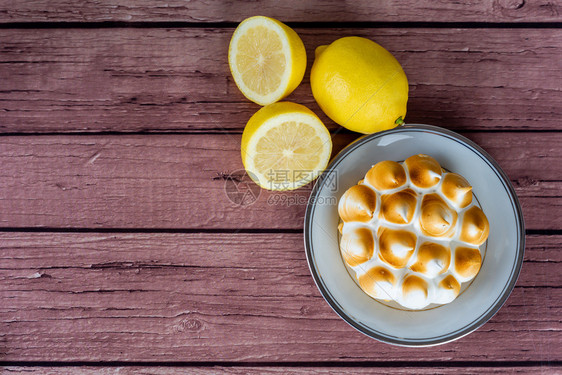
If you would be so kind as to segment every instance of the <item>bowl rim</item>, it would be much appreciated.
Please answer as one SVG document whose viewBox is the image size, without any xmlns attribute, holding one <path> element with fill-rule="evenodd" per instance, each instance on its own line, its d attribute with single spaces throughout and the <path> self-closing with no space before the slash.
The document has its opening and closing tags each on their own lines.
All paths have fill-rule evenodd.
<svg viewBox="0 0 562 375">
<path fill-rule="evenodd" d="M 498 164 L 485 150 L 469 139 L 457 133 L 447 129 L 431 125 L 419 124 L 408 124 L 384 131 L 362 136 L 347 146 L 336 155 L 314 185 L 308 201 L 304 221 L 304 244 L 308 266 L 317 287 L 332 309 L 347 323 L 360 332 L 379 341 L 395 345 L 409 347 L 424 347 L 438 345 L 456 340 L 478 329 L 494 316 L 505 303 L 510 295 L 518 279 L 523 262 L 525 246 L 525 226 L 521 207 L 514 189 L 507 175 Z M 411 132 L 427 132 L 451 139 L 472 150 L 494 171 L 502 183 L 511 202 L 517 225 L 517 259 L 506 284 L 501 292 L 494 302 L 484 313 L 467 325 L 453 332 L 435 337 L 425 338 L 401 338 L 384 334 L 356 321 L 345 313 L 344 309 L 331 295 L 314 266 L 314 258 L 312 250 L 312 220 L 314 213 L 316 197 L 330 174 L 345 157 L 361 146 L 375 139 L 392 134 Z"/>
</svg>

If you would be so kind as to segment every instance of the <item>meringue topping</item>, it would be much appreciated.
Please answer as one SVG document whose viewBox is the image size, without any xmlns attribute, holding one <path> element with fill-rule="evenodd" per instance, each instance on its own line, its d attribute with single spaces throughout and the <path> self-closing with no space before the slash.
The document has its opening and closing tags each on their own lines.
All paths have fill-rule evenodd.
<svg viewBox="0 0 562 375">
<path fill-rule="evenodd" d="M 441 167 L 437 161 L 428 155 L 418 154 L 420 155 L 414 155 L 408 158 L 404 162 L 408 169 L 411 183 L 420 188 L 429 188 L 437 184 L 441 179 L 442 175 L 442 171 Z"/>
<path fill-rule="evenodd" d="M 436 288 L 436 296 L 434 301 L 435 303 L 444 304 L 448 303 L 454 300 L 458 296 L 460 292 L 461 286 L 457 279 L 453 275 L 449 274 L 442 279 L 438 284 Z"/>
<path fill-rule="evenodd" d="M 340 244 L 342 255 L 349 266 L 353 267 L 365 262 L 373 257 L 374 250 L 374 239 L 371 230 L 367 228 L 356 228 L 356 229 L 343 233 Z"/>
<path fill-rule="evenodd" d="M 441 190 L 446 198 L 455 206 L 460 208 L 464 208 L 468 206 L 472 201 L 472 188 L 469 184 L 467 180 L 461 176 L 455 173 L 444 173 Z"/>
<path fill-rule="evenodd" d="M 393 161 L 381 161 L 373 166 L 366 174 L 365 179 L 371 186 L 378 190 L 386 190 L 398 188 L 406 183 L 406 174 L 401 164 Z"/>
<path fill-rule="evenodd" d="M 376 206 L 376 193 L 370 188 L 364 185 L 354 185 L 344 193 L 340 200 L 338 207 L 338 211 L 341 218 L 344 222 L 351 221 L 366 222 L 372 219 Z"/>
<path fill-rule="evenodd" d="M 435 237 L 450 237 L 453 233 L 457 220 L 457 213 L 447 205 L 447 203 L 437 194 L 424 195 L 421 206 L 421 213 L 419 218 L 421 231 L 424 235 Z"/>
<path fill-rule="evenodd" d="M 375 298 L 386 300 L 391 300 L 394 293 L 393 290 L 396 283 L 396 279 L 393 273 L 383 266 L 377 266 L 371 268 L 365 273 L 358 277 L 358 281 L 362 289 L 368 294 Z"/>
<path fill-rule="evenodd" d="M 390 265 L 396 268 L 401 268 L 405 266 L 415 250 L 417 236 L 413 233 L 405 230 L 397 230 L 381 227 L 378 232 L 379 244 L 379 255 L 381 259 Z"/>
<path fill-rule="evenodd" d="M 409 308 L 416 309 L 422 308 L 426 306 L 428 298 L 428 285 L 426 281 L 420 277 L 415 275 L 409 275 L 404 278 L 402 285 L 402 305 Z"/>
<path fill-rule="evenodd" d="M 410 189 L 406 189 L 392 194 L 382 195 L 381 200 L 381 208 L 380 217 L 392 223 L 401 224 L 407 224 L 411 222 L 415 212 L 417 204 L 417 193 Z"/>
<path fill-rule="evenodd" d="M 416 257 L 416 262 L 409 267 L 412 271 L 417 272 L 429 277 L 434 277 L 445 272 L 449 269 L 451 258 L 451 252 L 449 248 L 433 242 L 424 242 L 419 248 Z"/>
<path fill-rule="evenodd" d="M 457 247 L 455 251 L 455 265 L 454 269 L 459 278 L 463 281 L 471 279 L 476 276 L 480 269 L 482 260 L 481 257 L 480 252 L 478 249 L 466 247 Z"/>
<path fill-rule="evenodd" d="M 483 255 L 480 248 L 489 236 L 489 223 L 476 198 L 468 181 L 460 175 L 443 170 L 437 161 L 428 155 L 413 155 L 401 163 L 386 161 L 375 164 L 358 183 L 347 190 L 340 200 L 338 210 L 342 223 L 337 227 L 341 234 L 340 248 L 344 262 L 354 274 L 359 287 L 374 299 L 392 302 L 409 309 L 422 309 L 432 304 L 446 304 L 454 300 L 478 273 L 481 267 Z"/>
<path fill-rule="evenodd" d="M 475 245 L 480 245 L 484 243 L 488 237 L 489 233 L 489 223 L 483 211 L 477 206 L 473 206 L 464 212 L 459 239 L 464 242 Z"/>
</svg>

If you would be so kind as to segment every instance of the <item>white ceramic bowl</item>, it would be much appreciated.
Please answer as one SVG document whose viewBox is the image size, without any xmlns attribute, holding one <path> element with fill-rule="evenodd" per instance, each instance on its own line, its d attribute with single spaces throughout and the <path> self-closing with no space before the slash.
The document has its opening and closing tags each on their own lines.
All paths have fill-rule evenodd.
<svg viewBox="0 0 562 375">
<path fill-rule="evenodd" d="M 361 332 L 380 341 L 403 346 L 427 346 L 440 344 L 457 339 L 479 328 L 497 312 L 507 299 L 517 280 L 524 256 L 525 234 L 523 218 L 518 200 L 509 179 L 496 162 L 481 148 L 466 138 L 446 129 L 427 125 L 406 125 L 392 130 L 364 136 L 347 147 L 338 154 L 315 185 L 308 203 L 305 219 L 304 236 L 307 259 L 313 277 L 321 293 L 333 309 L 348 323 Z M 427 154 L 433 157 L 447 170 L 461 174 L 471 183 L 474 192 L 490 222 L 490 234 L 488 239 L 486 255 L 479 273 L 469 287 L 451 303 L 423 311 L 405 311 L 386 306 L 370 297 L 361 290 L 348 272 L 341 257 L 338 242 L 338 221 L 337 203 L 343 193 L 363 177 L 373 164 L 385 160 L 402 161 L 413 154 Z"/>
</svg>

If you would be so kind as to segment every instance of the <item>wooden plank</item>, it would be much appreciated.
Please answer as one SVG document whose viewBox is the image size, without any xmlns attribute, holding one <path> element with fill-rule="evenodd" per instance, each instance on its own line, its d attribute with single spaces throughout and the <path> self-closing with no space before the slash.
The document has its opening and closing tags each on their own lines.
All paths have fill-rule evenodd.
<svg viewBox="0 0 562 375">
<path fill-rule="evenodd" d="M 278 18 L 286 22 L 356 22 L 360 21 L 377 22 L 544 22 L 560 22 L 561 4 L 557 1 L 538 0 L 526 1 L 495 1 L 433 2 L 429 0 L 419 1 L 410 0 L 402 1 L 372 2 L 367 1 L 341 2 L 334 0 L 309 2 L 305 3 L 294 0 L 281 3 L 273 0 L 262 1 L 258 4 L 251 1 L 192 1 L 172 0 L 162 4 L 156 1 L 142 0 L 132 1 L 128 0 L 96 1 L 41 0 L 30 2 L 15 2 L 8 0 L 1 0 L 0 5 L 0 22 L 105 22 L 110 21 L 133 22 L 167 22 L 171 21 L 203 23 L 208 22 L 238 22 L 247 17 L 258 14 L 263 14 Z"/>
<path fill-rule="evenodd" d="M 0 138 L 0 227 L 127 228 L 189 228 L 252 229 L 259 228 L 302 229 L 307 200 L 310 192 L 310 186 L 291 192 L 278 193 L 261 190 L 258 199 L 251 205 L 241 206 L 230 201 L 225 191 L 226 182 L 219 174 L 243 170 L 240 155 L 240 134 L 193 134 L 189 135 L 49 136 L 15 136 Z M 562 133 L 501 133 L 470 133 L 466 135 L 487 150 L 499 163 L 515 183 L 525 216 L 527 229 L 562 229 L 562 217 L 548 213 L 559 211 L 562 205 L 560 176 L 562 165 Z M 335 137 L 335 151 L 349 143 L 353 135 L 343 134 Z"/>
<path fill-rule="evenodd" d="M 310 275 L 305 258 L 301 234 L 235 234 L 16 233 L 0 232 L 0 349 L 4 361 L 245 361 L 249 362 L 396 361 L 418 362 L 449 361 L 560 361 L 562 276 L 558 270 L 562 254 L 562 236 L 529 236 L 526 260 L 516 288 L 506 304 L 494 318 L 477 331 L 453 343 L 425 349 L 400 348 L 376 342 L 355 331 L 336 315 L 320 295 Z M 482 342 L 493 344 L 494 350 L 482 351 Z"/>
<path fill-rule="evenodd" d="M 254 367 L 245 366 L 227 367 L 223 366 L 197 367 L 184 366 L 180 367 L 141 367 L 137 366 L 125 367 L 88 367 L 84 366 L 78 367 L 34 367 L 12 366 L 0 367 L 6 374 L 47 375 L 73 374 L 94 375 L 174 375 L 179 374 L 206 375 L 210 374 L 253 375 L 315 374 L 319 375 L 342 374 L 387 374 L 391 375 L 408 374 L 456 374 L 461 373 L 467 375 L 474 374 L 478 375 L 483 373 L 500 375 L 505 374 L 560 374 L 560 368 L 549 364 L 543 364 L 539 366 L 528 366 L 524 364 L 508 365 L 504 367 L 469 366 L 457 367 L 453 365 L 448 367 L 440 366 L 424 367 L 405 365 L 397 367 L 379 366 L 375 364 L 368 367 L 355 366 L 351 367 L 344 366 L 330 367 L 313 366 L 299 367 L 288 367 L 280 366 L 270 367 L 266 366 Z"/>
<path fill-rule="evenodd" d="M 226 53 L 233 29 L 119 29 L 6 29 L 0 36 L 0 132 L 52 132 L 230 130 L 240 130 L 259 107 L 244 98 L 234 84 L 229 72 Z M 343 36 L 358 35 L 373 39 L 391 51 L 403 65 L 411 86 L 407 123 L 428 123 L 454 129 L 560 129 L 559 103 L 562 99 L 562 30 L 523 29 L 352 29 L 297 29 L 307 47 L 310 71 L 314 48 Z M 339 127 L 322 113 L 311 96 L 308 71 L 302 85 L 287 99 L 307 105 L 319 115 L 331 129 Z"/>
</svg>

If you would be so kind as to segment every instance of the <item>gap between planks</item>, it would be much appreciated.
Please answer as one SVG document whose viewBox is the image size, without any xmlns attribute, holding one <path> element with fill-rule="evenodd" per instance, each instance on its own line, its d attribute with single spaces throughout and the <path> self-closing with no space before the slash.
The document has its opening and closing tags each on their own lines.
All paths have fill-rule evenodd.
<svg viewBox="0 0 562 375">
<path fill-rule="evenodd" d="M 476 29 L 562 29 L 562 22 L 442 22 L 438 21 L 428 22 L 415 21 L 409 22 L 360 21 L 354 22 L 294 22 L 290 21 L 285 23 L 292 28 L 309 29 L 342 29 L 346 28 L 383 29 L 393 29 L 398 28 L 402 29 L 417 28 L 446 29 L 453 28 Z M 193 22 L 171 21 L 138 22 L 116 21 L 107 21 L 97 22 L 93 21 L 79 22 L 55 21 L 57 22 L 12 22 L 0 23 L 0 29 L 117 29 L 121 28 L 158 29 L 163 28 L 186 29 L 208 29 L 212 28 L 223 29 L 232 29 L 238 26 L 240 22 Z"/>
<path fill-rule="evenodd" d="M 149 375 L 172 375 L 189 373 L 195 375 L 223 374 L 238 375 L 266 375 L 309 374 L 323 375 L 338 374 L 371 374 L 402 375 L 415 373 L 420 375 L 439 374 L 458 374 L 459 370 L 464 374 L 479 374 L 483 373 L 499 375 L 510 374 L 535 374 L 556 373 L 557 364 L 546 363 L 517 363 L 504 365 L 502 363 L 485 366 L 477 362 L 472 366 L 468 365 L 459 367 L 453 362 L 433 366 L 429 364 L 420 366 L 414 363 L 397 364 L 377 363 L 342 364 L 320 363 L 316 364 L 308 363 L 297 364 L 271 363 L 266 366 L 247 364 L 246 363 L 229 365 L 218 362 L 203 366 L 187 363 L 164 363 L 149 365 L 139 364 L 132 366 L 127 363 L 113 367 L 107 367 L 102 364 L 91 364 L 87 363 L 78 367 L 61 366 L 51 367 L 22 367 L 26 365 L 4 367 L 7 372 L 14 375 L 21 374 L 32 375 L 36 374 L 65 375 L 75 374 L 86 375 Z M 50 366 L 48 363 L 43 366 Z"/>
</svg>

